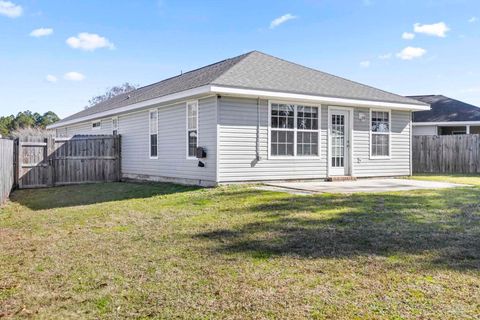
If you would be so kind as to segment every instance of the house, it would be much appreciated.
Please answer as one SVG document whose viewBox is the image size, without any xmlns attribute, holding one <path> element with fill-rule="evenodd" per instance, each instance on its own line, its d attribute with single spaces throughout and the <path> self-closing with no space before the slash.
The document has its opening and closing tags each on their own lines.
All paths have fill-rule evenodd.
<svg viewBox="0 0 480 320">
<path fill-rule="evenodd" d="M 283 60 L 257 51 L 254 51 L 182 74 L 113 98 L 68 117 L 50 126 L 58 136 L 70 136 L 80 134 L 108 134 L 117 133 L 122 136 L 122 173 L 124 178 L 163 181 L 210 186 L 222 183 L 254 181 L 298 179 L 320 179 L 337 176 L 369 177 L 410 175 L 411 171 L 411 111 L 429 110 L 429 104 L 387 92 Z"/>
<path fill-rule="evenodd" d="M 413 135 L 444 135 L 467 134 L 480 134 L 480 108 L 470 104 L 441 95 L 424 95 L 420 96 L 410 96 L 410 98 L 432 105 L 430 110 L 414 112 L 413 117 Z"/>
</svg>

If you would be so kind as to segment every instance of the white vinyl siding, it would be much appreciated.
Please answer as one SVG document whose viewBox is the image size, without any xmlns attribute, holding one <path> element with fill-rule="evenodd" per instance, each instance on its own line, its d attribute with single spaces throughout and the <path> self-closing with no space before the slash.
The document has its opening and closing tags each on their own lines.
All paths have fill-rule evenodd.
<svg viewBox="0 0 480 320">
<path fill-rule="evenodd" d="M 61 127 L 66 131 L 63 132 L 65 137 L 70 137 L 76 135 L 93 135 L 112 134 L 112 122 L 111 118 L 101 119 L 101 125 L 99 130 L 92 130 L 92 122 L 90 121 L 80 123 L 65 127 Z"/>
<path fill-rule="evenodd" d="M 269 158 L 269 142 L 268 129 L 269 119 L 268 100 L 259 100 L 259 111 L 257 119 L 257 100 L 222 96 L 198 99 L 198 146 L 206 148 L 207 158 L 202 160 L 205 164 L 204 168 L 198 167 L 198 162 L 186 158 L 187 145 L 186 132 L 187 107 L 185 101 L 173 104 L 155 106 L 158 110 L 158 149 L 159 159 L 154 161 L 149 159 L 149 110 L 145 109 L 134 113 L 118 115 L 119 133 L 122 137 L 122 173 L 126 176 L 133 176 L 137 178 L 153 180 L 157 177 L 177 179 L 187 179 L 199 184 L 204 181 L 215 182 L 228 182 L 299 179 L 319 179 L 327 177 L 327 134 L 328 106 L 324 105 L 319 108 L 319 141 L 320 149 L 318 157 Z M 370 159 L 370 108 L 356 107 L 353 110 L 352 164 L 353 175 L 359 177 L 392 176 L 408 175 L 410 171 L 410 111 L 391 110 L 390 117 L 390 159 Z M 112 134 L 112 119 L 102 119 L 102 130 L 92 133 L 90 121 L 68 127 L 58 128 L 57 132 L 65 133 L 69 136 L 77 134 Z"/>
<path fill-rule="evenodd" d="M 391 124 L 390 133 L 391 137 L 390 158 L 386 159 L 375 159 L 370 157 L 370 129 L 369 108 L 354 108 L 353 152 L 353 161 L 354 176 L 361 177 L 400 176 L 410 174 L 410 119 L 411 111 L 391 110 Z M 365 120 L 359 120 L 360 113 L 367 115 Z"/>
<path fill-rule="evenodd" d="M 415 126 L 414 124 L 413 129 L 413 134 L 414 136 L 423 135 L 437 135 L 437 127 L 436 125 L 426 126 Z"/>
<path fill-rule="evenodd" d="M 186 160 L 185 153 L 187 149 L 185 135 L 186 101 L 163 106 L 158 104 L 158 149 L 159 159 L 152 161 L 149 156 L 149 109 L 127 114 L 118 115 L 119 132 L 122 143 L 122 174 L 127 177 L 134 177 L 139 179 L 152 180 L 184 179 L 190 183 L 203 184 L 213 184 L 216 179 L 216 141 L 217 106 L 216 97 L 198 99 L 198 131 L 202 133 L 197 145 L 204 147 L 208 157 L 202 160 L 206 167 L 198 167 L 198 161 Z M 70 136 L 75 134 L 111 134 L 112 125 L 109 117 L 102 125 L 102 132 L 96 131 L 92 133 L 90 121 L 66 128 Z"/>
<path fill-rule="evenodd" d="M 220 182 L 299 179 L 325 178 L 327 170 L 327 119 L 328 105 L 322 105 L 320 112 L 320 127 L 319 131 L 320 149 L 320 157 L 301 157 L 279 158 L 269 157 L 268 124 L 270 115 L 267 100 L 260 100 L 258 148 L 260 160 L 256 160 L 257 122 L 257 99 L 222 97 L 219 101 L 219 141 L 218 178 Z M 352 167 L 353 175 L 358 177 L 391 176 L 410 175 L 410 111 L 391 111 L 391 125 L 390 132 L 391 138 L 390 159 L 370 159 L 370 108 L 361 108 L 355 107 L 353 114 L 352 146 L 353 150 Z"/>
<path fill-rule="evenodd" d="M 326 152 L 321 152 L 319 157 L 283 157 L 277 158 L 269 156 L 268 126 L 270 117 L 267 100 L 260 100 L 259 107 L 258 149 L 260 160 L 256 160 L 257 128 L 257 99 L 252 99 L 229 97 L 223 97 L 218 100 L 219 108 L 219 145 L 218 174 L 220 182 L 225 182 L 286 179 L 310 179 L 326 177 Z M 326 144 L 326 117 L 327 108 L 323 106 L 320 110 L 321 115 L 320 144 L 323 149 Z"/>
</svg>

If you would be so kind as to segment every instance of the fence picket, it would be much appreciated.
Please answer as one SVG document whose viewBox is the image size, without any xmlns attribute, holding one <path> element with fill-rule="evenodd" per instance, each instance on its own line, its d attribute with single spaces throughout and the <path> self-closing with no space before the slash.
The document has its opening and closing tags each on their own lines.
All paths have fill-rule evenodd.
<svg viewBox="0 0 480 320">
<path fill-rule="evenodd" d="M 480 173 L 480 135 L 474 134 L 470 135 L 431 136 L 413 136 L 412 149 L 413 173 Z"/>
</svg>

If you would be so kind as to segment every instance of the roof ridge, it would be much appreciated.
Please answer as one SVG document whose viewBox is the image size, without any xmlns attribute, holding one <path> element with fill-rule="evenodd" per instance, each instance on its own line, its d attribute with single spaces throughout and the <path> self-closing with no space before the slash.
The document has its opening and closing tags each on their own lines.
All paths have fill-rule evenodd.
<svg viewBox="0 0 480 320">
<path fill-rule="evenodd" d="M 245 58 L 249 56 L 253 53 L 257 52 L 259 51 L 254 50 L 228 59 L 225 59 L 224 61 L 236 59 L 240 59 L 238 61 L 228 68 L 221 73 L 214 79 L 211 81 L 210 82 L 210 83 L 214 83 L 217 79 L 221 77 L 226 73 L 228 72 L 240 62 L 244 60 Z"/>
<path fill-rule="evenodd" d="M 354 84 L 366 87 L 376 90 L 381 91 L 388 94 L 394 95 L 398 97 L 406 98 L 410 100 L 412 100 L 411 103 L 418 104 L 424 104 L 424 103 L 414 99 L 409 99 L 408 97 L 402 96 L 398 94 L 390 92 L 368 85 L 355 81 L 339 76 L 320 70 L 310 67 L 294 62 L 281 58 L 256 50 L 253 51 L 249 53 L 258 53 L 271 58 L 278 60 L 306 69 L 313 71 L 322 73 L 332 77 L 338 78 L 351 83 Z M 216 80 L 219 78 L 215 79 Z"/>
<path fill-rule="evenodd" d="M 230 69 L 239 62 L 245 57 L 253 52 L 254 51 L 251 51 L 244 54 L 225 59 L 194 69 L 190 70 L 184 73 L 164 79 L 137 89 L 135 91 L 139 89 L 144 89 L 149 87 L 153 88 L 147 89 L 139 95 L 147 94 L 149 93 L 151 89 L 155 89 L 154 86 L 155 86 L 164 82 L 169 81 L 182 76 L 188 75 L 192 73 L 218 65 L 236 59 L 240 59 L 240 60 L 223 72 L 222 73 L 222 74 L 229 70 Z M 209 82 L 212 83 L 212 81 Z"/>
</svg>

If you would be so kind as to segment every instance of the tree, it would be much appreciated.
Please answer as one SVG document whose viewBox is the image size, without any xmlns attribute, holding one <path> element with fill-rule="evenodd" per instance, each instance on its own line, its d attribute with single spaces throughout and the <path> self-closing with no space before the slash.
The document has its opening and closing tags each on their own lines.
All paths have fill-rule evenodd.
<svg viewBox="0 0 480 320">
<path fill-rule="evenodd" d="M 121 94 L 130 92 L 134 90 L 139 86 L 137 85 L 133 85 L 127 82 L 126 82 L 119 86 L 115 86 L 107 89 L 106 93 L 92 98 L 88 101 L 89 105 L 84 108 L 89 108 L 99 103 L 103 102 L 116 96 Z"/>
<path fill-rule="evenodd" d="M 19 131 L 29 129 L 45 129 L 49 125 L 54 123 L 60 120 L 60 119 L 54 112 L 50 111 L 47 112 L 42 115 L 38 113 L 33 113 L 28 110 L 23 112 L 19 112 L 16 116 L 13 115 L 0 117 L 0 136 L 9 136 L 15 131 Z"/>
<path fill-rule="evenodd" d="M 37 120 L 36 125 L 37 127 L 46 128 L 47 126 L 52 124 L 60 120 L 60 119 L 54 112 L 50 111 L 49 111 L 45 113 Z"/>
</svg>

